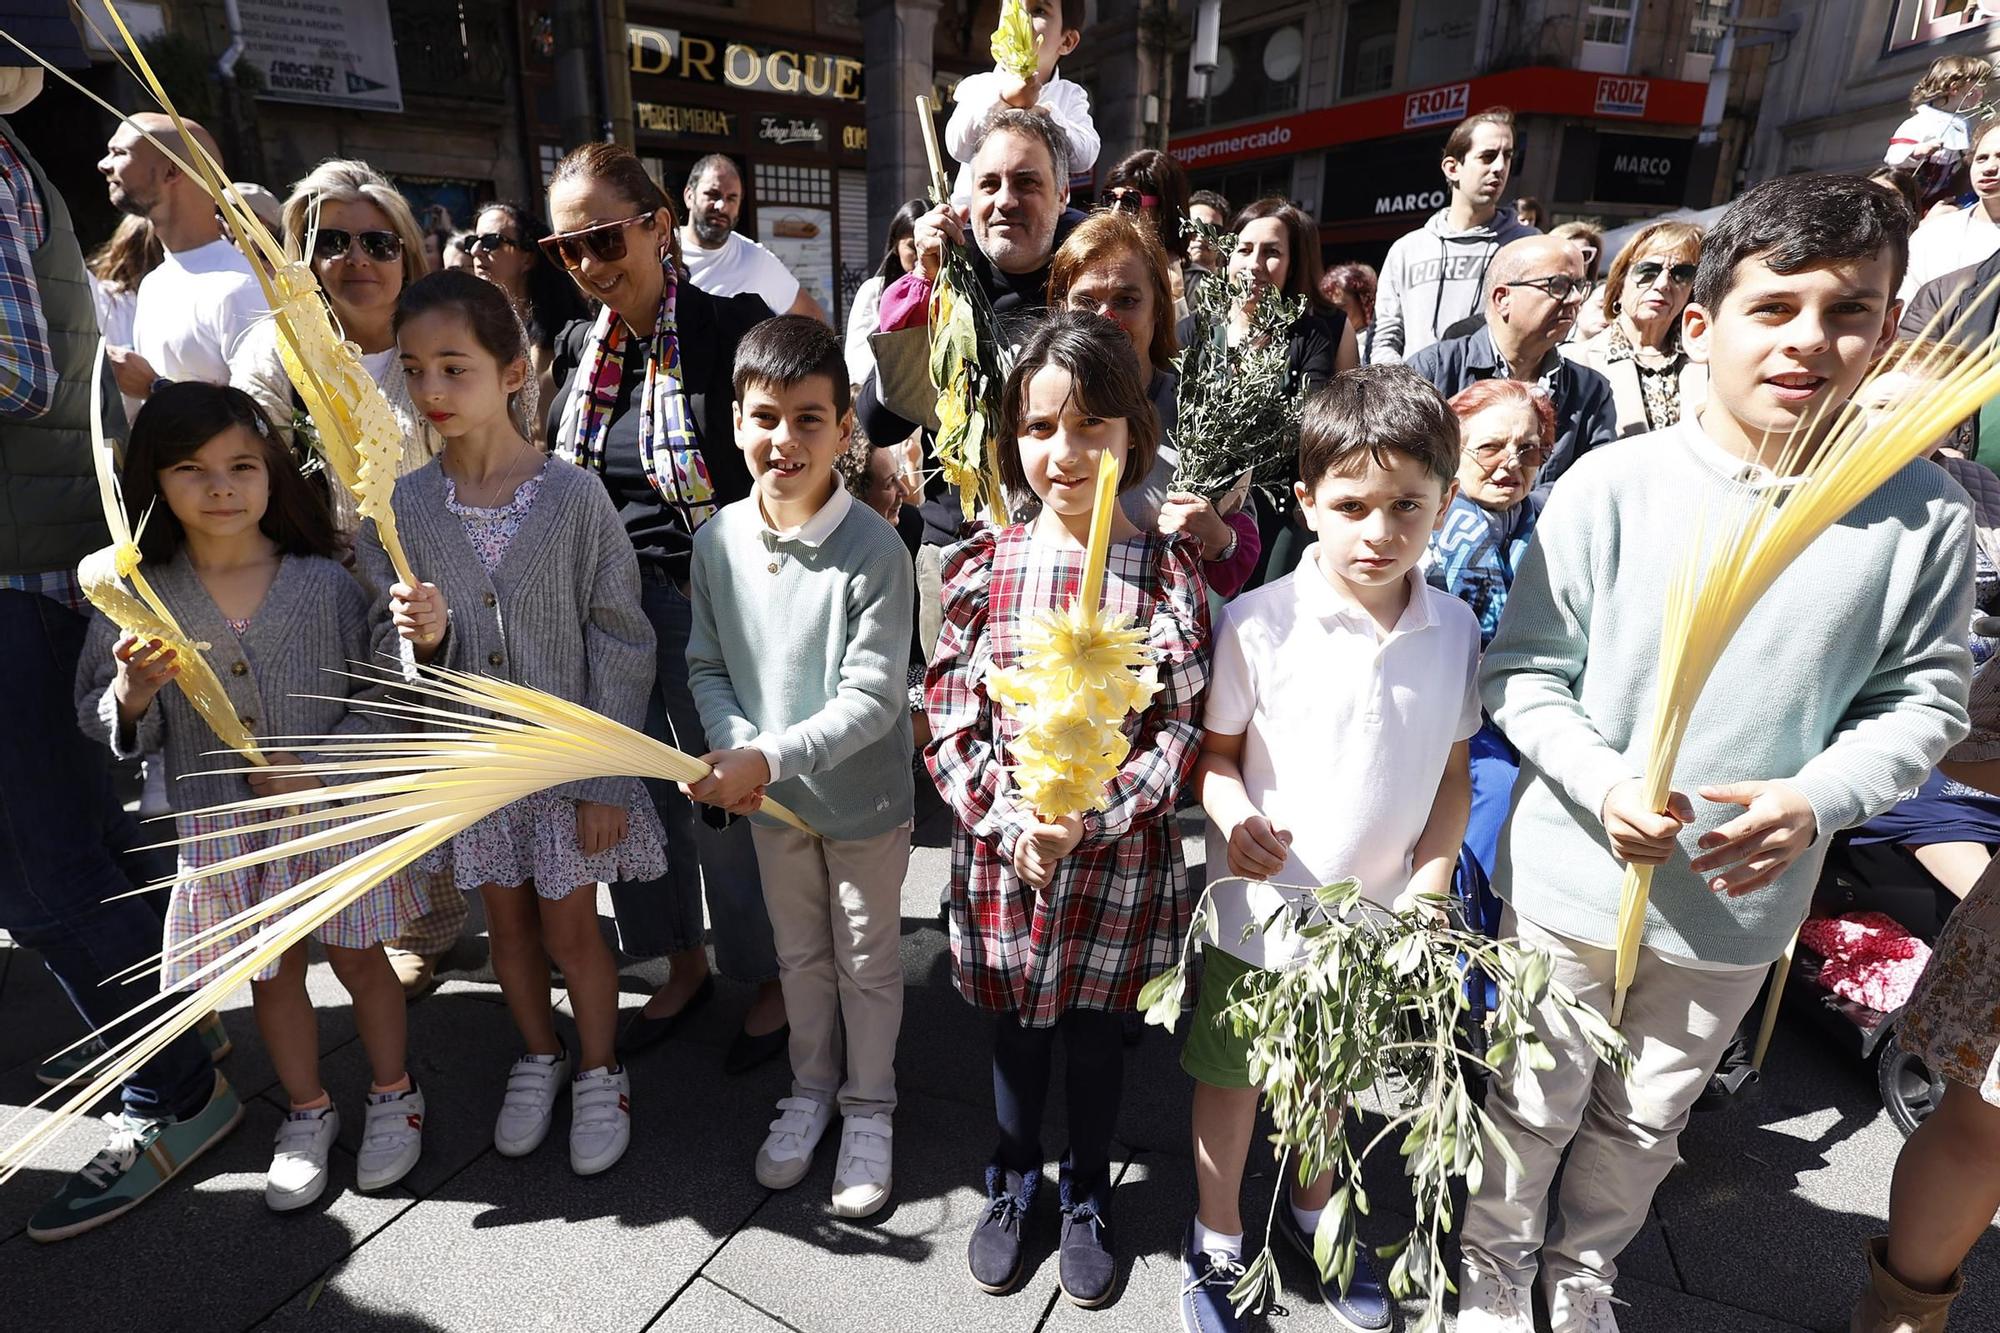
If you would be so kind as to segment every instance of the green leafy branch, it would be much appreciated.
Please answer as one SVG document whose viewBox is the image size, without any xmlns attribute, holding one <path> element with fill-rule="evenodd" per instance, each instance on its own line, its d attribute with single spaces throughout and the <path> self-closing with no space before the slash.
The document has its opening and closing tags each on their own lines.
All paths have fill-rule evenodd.
<svg viewBox="0 0 2000 1333">
<path fill-rule="evenodd" d="M 1431 896 L 1416 911 L 1390 912 L 1367 902 L 1351 878 L 1295 897 L 1243 931 L 1246 942 L 1260 931 L 1296 931 L 1304 956 L 1285 970 L 1251 968 L 1232 984 L 1220 1020 L 1249 1042 L 1250 1076 L 1272 1113 L 1281 1187 L 1290 1172 L 1302 1186 L 1330 1170 L 1336 1185 L 1312 1241 L 1320 1276 L 1351 1284 L 1358 1244 L 1357 1217 L 1371 1210 L 1361 1171 L 1363 1160 L 1393 1138 L 1412 1187 L 1415 1221 L 1407 1234 L 1375 1252 L 1392 1263 L 1386 1280 L 1393 1297 L 1427 1302 L 1415 1333 L 1438 1333 L 1443 1327 L 1442 1295 L 1454 1288 L 1443 1243 L 1453 1224 L 1451 1181 L 1479 1188 L 1488 1145 L 1519 1166 L 1478 1102 L 1477 1071 L 1506 1074 L 1511 1068 L 1552 1069 L 1555 1061 L 1534 1024 L 1538 1007 L 1548 1006 L 1581 1034 L 1600 1058 L 1621 1071 L 1630 1063 L 1624 1041 L 1602 1016 L 1553 979 L 1547 954 L 1440 922 L 1449 900 Z M 1139 1001 L 1147 1021 L 1172 1030 L 1180 1016 L 1195 939 L 1220 943 L 1213 891 L 1244 882 L 1224 879 L 1202 895 L 1181 961 L 1143 987 Z M 1496 980 L 1499 996 L 1480 1054 L 1460 1044 L 1470 1006 L 1465 981 L 1472 968 Z M 1265 1308 L 1278 1285 L 1268 1241 L 1229 1294 L 1238 1312 Z M 1372 1089 L 1388 1109 L 1388 1121 L 1363 1144 L 1349 1112 L 1357 1098 Z M 1287 1191 L 1274 1190 L 1272 1216 Z"/>
<path fill-rule="evenodd" d="M 1214 498 L 1229 490 L 1247 470 L 1254 484 L 1267 485 L 1283 480 L 1296 453 L 1304 394 L 1287 391 L 1290 329 L 1305 311 L 1305 297 L 1289 297 L 1267 287 L 1258 292 L 1251 280 L 1221 271 L 1189 286 L 1188 298 L 1195 334 L 1174 364 L 1178 373 L 1175 488 Z M 1184 226 L 1223 255 L 1233 251 L 1236 237 L 1190 218 Z M 1228 339 L 1232 316 L 1255 296 L 1246 333 L 1233 347 Z"/>
</svg>

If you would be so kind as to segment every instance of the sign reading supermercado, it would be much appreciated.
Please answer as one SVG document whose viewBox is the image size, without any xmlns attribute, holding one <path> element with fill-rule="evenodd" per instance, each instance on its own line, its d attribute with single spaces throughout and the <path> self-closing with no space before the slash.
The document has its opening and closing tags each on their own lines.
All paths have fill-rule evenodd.
<svg viewBox="0 0 2000 1333">
<path fill-rule="evenodd" d="M 1190 171 L 1406 134 L 1423 129 L 1439 130 L 1486 106 L 1506 105 L 1518 115 L 1552 115 L 1594 118 L 1643 119 L 1650 124 L 1697 126 L 1701 123 L 1707 85 L 1688 81 L 1600 76 L 1589 72 L 1549 67 L 1530 67 L 1434 87 L 1393 94 L 1224 129 L 1185 134 L 1172 140 L 1168 149 Z"/>
<path fill-rule="evenodd" d="M 260 99 L 333 105 L 357 109 L 402 111 L 403 105 L 387 0 L 239 0 L 245 62 L 255 67 L 261 77 Z"/>
</svg>

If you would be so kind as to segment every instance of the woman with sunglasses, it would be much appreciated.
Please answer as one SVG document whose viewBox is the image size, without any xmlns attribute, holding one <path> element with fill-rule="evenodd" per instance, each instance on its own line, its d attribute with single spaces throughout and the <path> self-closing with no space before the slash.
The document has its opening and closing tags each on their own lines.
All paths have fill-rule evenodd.
<svg viewBox="0 0 2000 1333">
<path fill-rule="evenodd" d="M 1585 340 L 1561 344 L 1559 351 L 1564 357 L 1602 373 L 1611 383 L 1618 436 L 1635 435 L 1677 424 L 1684 415 L 1699 409 L 1706 396 L 1706 367 L 1689 359 L 1680 342 L 1681 313 L 1688 300 L 1700 256 L 1703 231 L 1698 225 L 1681 221 L 1661 221 L 1643 229 L 1617 254 L 1600 298 L 1605 327 Z"/>
<path fill-rule="evenodd" d="M 1185 224 L 1190 190 L 1185 172 L 1174 158 L 1158 149 L 1141 149 L 1126 156 L 1108 172 L 1101 198 L 1104 207 L 1144 221 L 1154 232 L 1169 261 L 1166 275 L 1173 301 L 1173 318 L 1177 321 L 1189 315 L 1184 284 L 1188 281 L 1188 241 Z"/>
<path fill-rule="evenodd" d="M 392 321 L 399 293 L 427 271 L 420 228 L 403 196 L 376 169 L 361 161 L 328 159 L 294 185 L 283 207 L 283 231 L 287 251 L 305 255 L 326 296 L 340 331 L 361 349 L 363 365 L 382 389 L 404 430 L 404 452 L 399 472 L 415 470 L 438 452 L 442 441 L 411 404 L 398 363 Z M 311 424 L 280 360 L 276 322 L 266 318 L 247 333 L 230 361 L 230 383 L 250 394 L 293 439 L 295 448 L 310 448 L 310 430 L 302 440 L 296 429 Z M 351 533 L 358 524 L 351 500 L 339 486 L 331 492 L 341 531 Z"/>
<path fill-rule="evenodd" d="M 509 297 L 528 334 L 531 362 L 538 378 L 541 402 L 548 402 L 554 389 L 553 366 L 555 339 L 571 321 L 584 317 L 586 309 L 574 286 L 536 243 L 546 230 L 538 219 L 516 204 L 497 202 L 483 205 L 472 229 L 459 244 L 471 257 L 474 274 L 499 287 Z"/>
<path fill-rule="evenodd" d="M 750 495 L 752 478 L 734 440 L 732 377 L 738 343 L 770 311 L 755 294 L 719 298 L 691 284 L 679 258 L 673 206 L 631 150 L 614 144 L 591 142 L 559 162 L 547 191 L 552 234 L 540 244 L 587 298 L 603 303 L 595 318 L 571 323 L 557 339 L 554 370 L 559 386 L 547 416 L 551 452 L 600 474 L 639 557 L 643 608 L 657 635 L 658 674 L 647 722 L 648 734 L 698 754 L 708 749 L 688 681 L 686 652 L 692 620 L 688 590 L 694 534 L 719 508 Z M 672 783 L 647 784 L 668 834 L 668 874 L 660 880 L 611 886 L 622 949 L 635 956 L 669 958 L 669 978 L 620 1034 L 620 1060 L 666 1040 L 715 991 L 704 949 L 703 887 L 715 936 L 717 968 L 759 990 L 725 1058 L 725 1069 L 738 1073 L 785 1051 L 788 1033 L 772 937 L 747 822 L 713 827 Z"/>
<path fill-rule="evenodd" d="M 1492 378 L 1476 382 L 1448 400 L 1460 426 L 1461 450 L 1456 494 L 1430 540 L 1427 582 L 1467 603 L 1479 621 L 1482 649 L 1494 635 L 1518 565 L 1528 546 L 1542 501 L 1534 492 L 1540 469 L 1552 453 L 1558 433 L 1554 402 L 1541 389 L 1512 379 Z M 1462 874 L 1458 889 L 1476 923 L 1489 934 L 1497 934 L 1500 903 L 1486 886 L 1519 763 L 1516 753 L 1489 720 L 1471 741 L 1473 801 L 1464 844 L 1478 868 L 1478 875 Z"/>
</svg>

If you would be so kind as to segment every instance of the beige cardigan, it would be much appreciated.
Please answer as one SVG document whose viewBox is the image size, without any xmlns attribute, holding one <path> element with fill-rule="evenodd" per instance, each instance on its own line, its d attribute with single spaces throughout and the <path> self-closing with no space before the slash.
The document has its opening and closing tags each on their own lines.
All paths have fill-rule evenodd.
<svg viewBox="0 0 2000 1333">
<path fill-rule="evenodd" d="M 1647 423 L 1638 366 L 1629 358 L 1610 360 L 1611 325 L 1586 340 L 1561 344 L 1558 350 L 1562 356 L 1605 376 L 1612 386 L 1618 436 L 1623 437 L 1644 433 L 1656 427 Z M 1706 400 L 1707 371 L 1705 365 L 1691 360 L 1682 352 L 1679 376 L 1679 394 L 1683 417 L 1699 410 Z M 1660 428 L 1678 424 L 1673 422 L 1655 423 Z"/>
</svg>

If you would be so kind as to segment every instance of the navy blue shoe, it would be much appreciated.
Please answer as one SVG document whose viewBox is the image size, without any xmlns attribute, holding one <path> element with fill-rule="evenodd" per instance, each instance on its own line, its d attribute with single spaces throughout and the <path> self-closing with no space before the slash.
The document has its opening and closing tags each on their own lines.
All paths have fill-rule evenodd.
<svg viewBox="0 0 2000 1333">
<path fill-rule="evenodd" d="M 1182 1290 L 1179 1303 L 1181 1333 L 1240 1333 L 1246 1325 L 1233 1311 L 1229 1295 L 1231 1288 L 1245 1276 L 1245 1268 L 1239 1258 L 1224 1258 L 1194 1250 L 1194 1225 L 1191 1221 L 1183 1241 L 1181 1259 Z"/>
<path fill-rule="evenodd" d="M 1319 1279 L 1313 1255 L 1313 1237 L 1300 1229 L 1288 1201 L 1281 1202 L 1276 1211 L 1274 1230 L 1297 1250 L 1314 1269 L 1316 1284 L 1329 1312 L 1339 1326 L 1354 1333 L 1384 1333 L 1393 1328 L 1394 1311 L 1370 1248 L 1363 1242 L 1356 1245 L 1354 1271 L 1346 1292 L 1341 1292 L 1337 1278 Z"/>
</svg>

